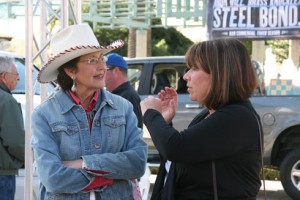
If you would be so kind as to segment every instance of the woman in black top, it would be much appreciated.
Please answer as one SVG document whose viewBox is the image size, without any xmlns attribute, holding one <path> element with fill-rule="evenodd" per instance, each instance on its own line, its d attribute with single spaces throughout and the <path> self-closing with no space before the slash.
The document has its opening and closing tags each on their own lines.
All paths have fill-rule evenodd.
<svg viewBox="0 0 300 200">
<path fill-rule="evenodd" d="M 149 97 L 141 102 L 144 122 L 150 133 L 156 147 L 162 157 L 162 161 L 154 187 L 151 199 L 186 200 L 192 199 L 203 200 L 213 199 L 217 196 L 219 200 L 255 200 L 261 185 L 259 174 L 261 167 L 261 141 L 259 128 L 260 124 L 258 115 L 253 108 L 249 100 L 257 85 L 257 79 L 247 50 L 242 43 L 234 39 L 218 39 L 195 44 L 186 52 L 186 60 L 189 70 L 183 77 L 186 81 L 190 99 L 203 105 L 207 108 L 200 113 L 193 119 L 188 128 L 180 132 L 169 125 L 175 115 L 178 101 L 176 90 L 167 87 L 158 94 L 158 98 Z"/>
</svg>

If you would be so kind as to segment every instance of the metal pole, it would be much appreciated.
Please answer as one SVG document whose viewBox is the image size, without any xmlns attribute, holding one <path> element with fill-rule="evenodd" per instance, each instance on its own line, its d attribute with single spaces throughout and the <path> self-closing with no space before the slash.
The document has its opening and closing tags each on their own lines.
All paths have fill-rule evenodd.
<svg viewBox="0 0 300 200">
<path fill-rule="evenodd" d="M 69 6 L 69 1 L 61 0 L 61 12 L 62 10 L 61 15 L 61 28 L 65 28 L 67 27 L 69 23 L 68 24 L 69 16 L 69 10 L 68 12 Z"/>
<path fill-rule="evenodd" d="M 75 0 L 74 3 L 74 10 L 75 10 L 74 14 L 74 18 L 76 18 L 78 24 L 82 22 L 82 4 L 81 0 Z"/>
<path fill-rule="evenodd" d="M 33 5 L 32 0 L 26 0 L 26 36 L 25 34 L 26 42 L 26 80 L 25 84 L 26 92 L 26 111 L 25 132 L 26 130 L 25 139 L 25 183 L 24 196 L 24 200 L 33 200 L 33 189 L 32 185 L 33 167 L 33 158 L 32 151 L 30 143 L 31 133 L 31 112 L 33 108 L 33 100 L 32 67 L 32 59 L 33 51 L 32 53 L 33 37 L 33 26 L 32 28 L 33 20 L 33 9 L 32 11 Z"/>
<path fill-rule="evenodd" d="M 47 26 L 47 15 L 46 2 L 43 0 L 41 0 L 40 5 L 40 42 L 40 47 L 45 47 L 46 49 L 47 39 L 47 32 L 46 34 Z M 43 102 L 47 97 L 48 96 L 47 93 L 48 84 L 41 84 L 41 102 Z M 44 50 L 40 52 L 42 60 L 41 64 L 44 64 L 44 61 L 47 60 L 47 50 Z"/>
</svg>

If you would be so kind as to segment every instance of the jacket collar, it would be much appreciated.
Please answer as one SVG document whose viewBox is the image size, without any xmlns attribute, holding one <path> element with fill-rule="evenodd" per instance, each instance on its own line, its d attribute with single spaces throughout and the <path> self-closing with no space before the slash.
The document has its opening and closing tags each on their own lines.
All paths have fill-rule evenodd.
<svg viewBox="0 0 300 200">
<path fill-rule="evenodd" d="M 111 92 L 114 94 L 120 94 L 124 91 L 128 90 L 129 86 L 130 88 L 130 83 L 131 82 L 127 81 L 123 83 L 116 88 Z"/>
<path fill-rule="evenodd" d="M 57 101 L 60 106 L 62 114 L 63 113 L 65 113 L 69 111 L 75 106 L 77 105 L 73 100 L 69 93 L 67 91 L 60 89 L 57 92 L 56 97 Z M 97 103 L 95 107 L 99 107 L 97 105 L 101 104 L 100 105 L 100 109 L 106 105 L 107 105 L 113 108 L 113 109 L 117 109 L 117 107 L 113 101 L 111 97 L 112 97 L 112 94 L 104 89 L 100 89 L 102 90 L 99 90 L 98 100 Z"/>
<path fill-rule="evenodd" d="M 8 87 L 3 83 L 0 83 L 0 89 L 3 90 L 8 93 L 12 94 Z"/>
</svg>

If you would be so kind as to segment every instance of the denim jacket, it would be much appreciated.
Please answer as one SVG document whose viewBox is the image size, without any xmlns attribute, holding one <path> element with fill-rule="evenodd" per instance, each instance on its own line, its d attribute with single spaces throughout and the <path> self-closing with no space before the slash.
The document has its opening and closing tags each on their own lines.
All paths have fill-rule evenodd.
<svg viewBox="0 0 300 200">
<path fill-rule="evenodd" d="M 92 129 L 90 130 L 86 113 L 83 107 L 75 104 L 68 93 L 61 89 L 35 109 L 32 114 L 32 135 L 31 144 L 34 152 L 34 156 L 37 166 L 37 170 L 41 183 L 39 199 L 72 200 L 89 200 L 89 192 L 81 191 L 92 182 L 95 176 L 101 176 L 112 179 L 114 184 L 95 189 L 96 199 L 106 200 L 129 199 L 133 199 L 133 186 L 131 180 L 141 177 L 144 173 L 147 159 L 147 144 L 143 141 L 141 129 L 137 127 L 137 120 L 132 105 L 126 100 L 103 89 L 99 91 L 99 98 L 94 109 L 94 118 L 92 124 Z M 61 161 L 80 159 L 81 157 L 89 170 L 79 170 L 64 166 Z M 106 172 L 105 174 L 97 172 Z"/>
</svg>

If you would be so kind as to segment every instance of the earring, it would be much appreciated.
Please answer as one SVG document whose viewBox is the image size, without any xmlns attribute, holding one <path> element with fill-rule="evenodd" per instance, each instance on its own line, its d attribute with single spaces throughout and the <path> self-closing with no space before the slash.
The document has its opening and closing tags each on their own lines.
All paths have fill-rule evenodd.
<svg viewBox="0 0 300 200">
<path fill-rule="evenodd" d="M 73 82 L 73 84 L 71 88 L 71 90 L 74 94 L 76 91 L 76 84 L 74 78 L 72 76 Z"/>
</svg>

